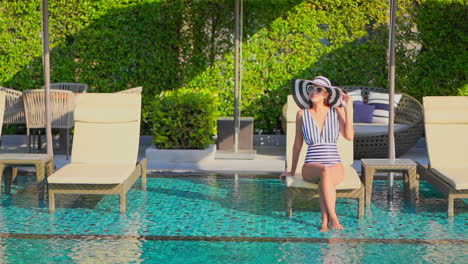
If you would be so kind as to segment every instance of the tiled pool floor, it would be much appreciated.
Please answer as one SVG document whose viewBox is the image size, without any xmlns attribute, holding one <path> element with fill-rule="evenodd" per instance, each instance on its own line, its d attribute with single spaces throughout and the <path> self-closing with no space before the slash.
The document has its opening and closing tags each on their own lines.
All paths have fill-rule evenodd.
<svg viewBox="0 0 468 264">
<path fill-rule="evenodd" d="M 27 259 L 36 258 L 37 263 L 66 262 L 84 263 L 197 263 L 201 261 L 213 263 L 307 263 L 309 259 L 321 262 L 375 263 L 397 263 L 402 258 L 410 258 L 416 263 L 449 261 L 453 264 L 468 258 L 468 213 L 466 201 L 456 201 L 456 216 L 452 220 L 446 217 L 447 200 L 427 183 L 422 181 L 420 188 L 420 199 L 415 207 L 404 201 L 401 181 L 396 183 L 394 201 L 387 201 L 386 181 L 375 181 L 371 206 L 362 220 L 356 219 L 357 201 L 348 199 L 338 199 L 337 209 L 346 230 L 319 233 L 320 213 L 318 200 L 296 202 L 293 218 L 286 217 L 286 188 L 277 178 L 250 176 L 216 175 L 150 175 L 146 192 L 142 190 L 138 181 L 129 192 L 127 198 L 127 214 L 119 214 L 119 196 L 57 196 L 57 212 L 49 215 L 46 201 L 39 200 L 33 177 L 26 176 L 18 177 L 11 195 L 2 194 L 0 211 L 0 263 L 26 263 Z"/>
</svg>

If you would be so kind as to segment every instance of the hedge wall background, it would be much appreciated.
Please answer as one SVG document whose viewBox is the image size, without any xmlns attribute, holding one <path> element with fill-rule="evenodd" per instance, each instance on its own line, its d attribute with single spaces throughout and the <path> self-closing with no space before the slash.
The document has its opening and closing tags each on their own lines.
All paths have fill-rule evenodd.
<svg viewBox="0 0 468 264">
<path fill-rule="evenodd" d="M 144 86 L 143 134 L 151 134 L 151 115 L 157 110 L 151 104 L 163 91 L 184 88 L 211 91 L 218 96 L 219 105 L 216 116 L 233 116 L 234 61 L 233 56 L 234 22 L 234 0 L 49 0 L 50 16 L 52 82 L 81 82 L 89 84 L 91 92 L 112 92 L 136 86 Z M 242 116 L 254 116 L 256 132 L 281 133 L 281 106 L 285 103 L 291 78 L 311 78 L 319 74 L 329 77 L 335 85 L 366 85 L 387 87 L 386 55 L 388 43 L 387 36 L 387 0 L 244 0 L 244 23 Z M 463 0 L 399 0 L 397 46 L 397 90 L 421 99 L 423 95 L 468 95 L 467 74 L 467 2 Z M 0 2 L 0 85 L 20 90 L 42 87 L 40 0 L 5 0 Z"/>
</svg>

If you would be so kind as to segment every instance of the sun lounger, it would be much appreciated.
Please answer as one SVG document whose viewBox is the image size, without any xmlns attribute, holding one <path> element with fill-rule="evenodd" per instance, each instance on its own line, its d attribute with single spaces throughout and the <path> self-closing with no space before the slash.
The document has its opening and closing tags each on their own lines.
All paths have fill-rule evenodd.
<svg viewBox="0 0 468 264">
<path fill-rule="evenodd" d="M 454 199 L 468 199 L 468 101 L 468 96 L 432 96 L 423 98 L 424 111 L 425 117 L 425 131 L 429 163 L 428 167 L 418 164 L 418 173 L 421 177 L 443 193 L 448 196 L 448 217 L 454 216 Z"/>
<path fill-rule="evenodd" d="M 139 86 L 139 87 L 130 88 L 125 90 L 122 90 L 115 93 L 134 93 L 141 94 L 142 90 L 143 87 Z"/>
<path fill-rule="evenodd" d="M 55 194 L 120 194 L 120 212 L 126 212 L 126 193 L 141 175 L 143 189 L 146 185 L 146 159 L 142 160 L 136 166 L 138 153 L 141 109 L 141 94 L 107 93 L 94 94 L 90 92 L 77 95 L 75 113 L 75 132 L 71 159 L 71 163 L 56 172 L 48 178 L 49 196 L 49 212 L 55 212 Z"/>
<path fill-rule="evenodd" d="M 352 166 L 353 162 L 353 142 L 345 140 L 340 134 L 338 145 L 339 152 L 342 158 L 345 169 L 345 180 L 337 186 L 337 198 L 350 198 L 358 200 L 358 217 L 361 218 L 364 214 L 364 196 L 365 194 L 364 187 L 356 171 Z M 293 201 L 297 198 L 318 198 L 319 196 L 318 184 L 316 184 L 304 181 L 300 175 L 302 166 L 307 148 L 307 144 L 304 143 L 299 158 L 298 169 L 296 175 L 293 177 L 286 177 L 287 194 L 288 212 L 290 217 L 292 214 Z M 286 127 L 287 143 L 286 147 L 287 169 L 289 172 L 292 161 L 292 147 L 294 143 L 295 132 L 296 126 L 295 122 L 296 118 L 296 114 L 299 109 L 297 105 L 294 101 L 291 95 L 289 94 L 286 111 L 286 116 L 287 122 Z"/>
</svg>

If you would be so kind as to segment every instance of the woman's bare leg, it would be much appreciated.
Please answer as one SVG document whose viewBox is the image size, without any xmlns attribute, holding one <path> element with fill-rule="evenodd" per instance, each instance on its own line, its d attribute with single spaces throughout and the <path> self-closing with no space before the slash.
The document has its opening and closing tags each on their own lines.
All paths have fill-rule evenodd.
<svg viewBox="0 0 468 264">
<path fill-rule="evenodd" d="M 321 188 L 319 188 L 319 196 L 322 220 L 322 225 L 320 229 L 321 232 L 325 232 L 329 231 L 329 226 L 328 228 L 329 220 L 329 216 L 323 197 L 322 199 L 323 195 Z"/>
<path fill-rule="evenodd" d="M 302 176 L 304 180 L 313 183 L 318 183 L 321 179 L 324 166 L 322 164 L 318 163 L 306 163 L 303 165 L 302 172 Z"/>
<path fill-rule="evenodd" d="M 328 213 L 328 217 L 329 223 L 331 228 L 336 229 L 343 229 L 343 227 L 339 221 L 335 208 L 336 202 L 336 186 L 343 181 L 344 177 L 344 169 L 343 164 L 339 163 L 332 166 L 324 167 L 323 170 L 323 174 L 319 186 L 323 195 L 321 197 L 324 201 L 325 206 Z"/>
<path fill-rule="evenodd" d="M 303 167 L 302 172 L 302 176 L 305 181 L 316 183 L 321 179 L 323 172 L 324 165 L 316 163 L 306 163 Z M 321 232 L 324 232 L 329 231 L 328 225 L 329 221 L 329 215 L 325 205 L 321 188 L 319 188 L 320 207 L 321 211 L 322 221 L 322 225 L 320 229 Z"/>
</svg>

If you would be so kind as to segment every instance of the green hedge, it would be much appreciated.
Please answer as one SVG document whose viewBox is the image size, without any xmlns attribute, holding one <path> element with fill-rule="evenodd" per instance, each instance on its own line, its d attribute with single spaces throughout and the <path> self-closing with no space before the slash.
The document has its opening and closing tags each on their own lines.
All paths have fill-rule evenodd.
<svg viewBox="0 0 468 264">
<path fill-rule="evenodd" d="M 203 149 L 213 142 L 213 135 L 216 119 L 216 109 L 218 105 L 216 98 L 210 91 L 204 90 L 199 90 L 195 92 L 192 89 L 183 88 L 173 91 L 168 91 L 162 92 L 152 105 L 153 111 L 149 118 L 152 124 L 153 143 L 157 148 L 166 149 Z"/>
<path fill-rule="evenodd" d="M 398 83 L 400 89 L 419 99 L 427 95 L 468 95 L 467 76 L 468 67 L 467 40 L 468 25 L 465 20 L 468 13 L 468 2 L 464 0 L 427 0 L 418 2 L 415 7 L 409 10 L 409 15 L 406 21 L 406 25 L 402 28 L 401 37 L 403 41 L 399 42 L 399 52 L 400 63 L 397 69 L 397 74 L 400 79 Z"/>
<path fill-rule="evenodd" d="M 205 89 L 216 95 L 220 103 L 214 114 L 220 116 L 233 116 L 234 61 L 233 57 L 234 1 L 216 0 L 50 0 L 50 10 L 52 82 L 81 82 L 89 84 L 91 92 L 112 92 L 136 86 L 143 86 L 143 134 L 151 133 L 154 121 L 150 118 L 155 110 L 152 101 L 158 100 L 160 92 L 185 88 L 194 90 Z M 254 116 L 256 130 L 265 133 L 281 133 L 281 106 L 285 103 L 291 78 L 311 78 L 319 74 L 329 77 L 336 85 L 367 85 L 387 87 L 387 0 L 244 0 L 244 10 L 242 116 Z M 399 0 L 397 46 L 397 89 L 420 99 L 423 95 L 468 95 L 466 77 L 467 62 L 466 45 L 466 23 L 467 3 L 463 0 Z M 42 77 L 39 0 L 6 1 L 0 1 L 0 85 L 22 90 L 41 87 Z"/>
</svg>

